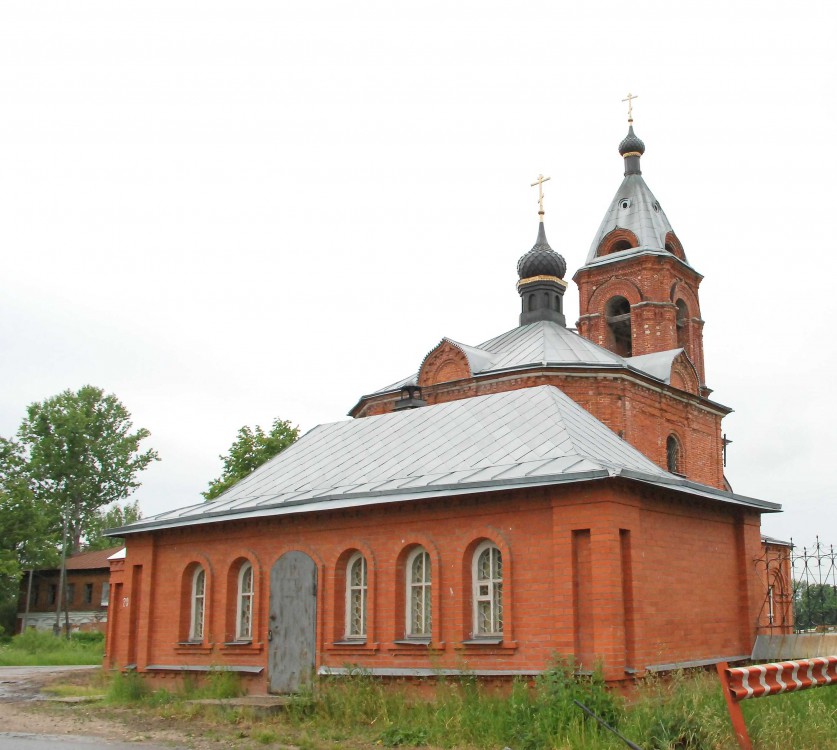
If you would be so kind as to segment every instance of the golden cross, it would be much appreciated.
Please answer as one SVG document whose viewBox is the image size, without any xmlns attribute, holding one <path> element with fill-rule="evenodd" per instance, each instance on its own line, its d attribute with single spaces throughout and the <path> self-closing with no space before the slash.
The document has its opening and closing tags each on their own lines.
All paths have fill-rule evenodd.
<svg viewBox="0 0 837 750">
<path fill-rule="evenodd" d="M 624 102 L 628 102 L 628 122 L 631 123 L 633 122 L 632 113 L 632 100 L 638 98 L 638 95 L 634 96 L 629 92 L 626 98 L 621 101 Z"/>
<path fill-rule="evenodd" d="M 544 213 L 543 206 L 543 193 L 542 186 L 544 182 L 550 180 L 550 177 L 545 177 L 541 174 L 539 174 L 538 180 L 530 185 L 533 187 L 537 185 L 539 188 L 539 213 L 542 214 Z"/>
</svg>

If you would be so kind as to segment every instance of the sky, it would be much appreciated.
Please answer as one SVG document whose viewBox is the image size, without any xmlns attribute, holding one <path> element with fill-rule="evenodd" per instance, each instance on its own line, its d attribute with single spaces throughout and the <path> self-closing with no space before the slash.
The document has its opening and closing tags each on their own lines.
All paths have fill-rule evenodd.
<svg viewBox="0 0 837 750">
<path fill-rule="evenodd" d="M 827 2 L 470 2 L 231 2 L 5 1 L 0 10 L 0 435 L 12 437 L 30 403 L 91 383 L 119 396 L 160 455 L 135 495 L 145 516 L 198 502 L 240 427 L 287 419 L 303 429 L 343 419 L 361 395 L 411 374 L 443 336 L 475 345 L 517 325 L 516 261 L 537 238 L 537 174 L 552 177 L 544 186 L 547 236 L 573 273 L 581 264 L 624 171 L 617 147 L 627 130 L 625 96 L 633 92 L 635 129 L 646 144 L 642 175 L 665 210 L 693 266 L 706 277 L 700 289 L 707 379 L 714 399 L 736 410 L 723 421 L 730 440 L 726 475 L 737 493 L 783 503 L 784 513 L 764 517 L 763 532 L 802 543 L 837 542 L 837 505 L 832 477 L 837 432 L 832 380 L 837 360 L 831 316 L 835 271 L 837 59 L 832 37 L 837 11 Z M 574 325 L 579 299 L 571 282 L 564 307 Z"/>
</svg>

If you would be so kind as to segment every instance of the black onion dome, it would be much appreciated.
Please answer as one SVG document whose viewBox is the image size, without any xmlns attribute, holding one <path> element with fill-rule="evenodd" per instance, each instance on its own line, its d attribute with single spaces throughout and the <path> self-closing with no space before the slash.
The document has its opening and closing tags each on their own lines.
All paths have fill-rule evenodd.
<svg viewBox="0 0 837 750">
<path fill-rule="evenodd" d="M 541 222 L 536 243 L 528 252 L 519 259 L 517 266 L 518 275 L 521 280 L 537 276 L 553 276 L 563 279 L 566 272 L 566 260 L 551 248 L 546 238 L 543 221 Z"/>
<path fill-rule="evenodd" d="M 628 135 L 623 139 L 619 145 L 619 151 L 620 155 L 624 156 L 629 153 L 636 153 L 643 154 L 645 150 L 645 145 L 642 140 L 635 135 L 632 124 L 629 127 Z"/>
</svg>

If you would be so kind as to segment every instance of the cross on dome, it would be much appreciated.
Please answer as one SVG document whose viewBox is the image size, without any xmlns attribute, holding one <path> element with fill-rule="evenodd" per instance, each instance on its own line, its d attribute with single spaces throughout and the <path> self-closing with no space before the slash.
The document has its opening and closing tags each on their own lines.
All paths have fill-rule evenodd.
<svg viewBox="0 0 837 750">
<path fill-rule="evenodd" d="M 633 124 L 632 109 L 632 100 L 638 98 L 638 95 L 633 95 L 629 92 L 626 98 L 621 100 L 624 102 L 628 102 L 628 122 Z"/>
<path fill-rule="evenodd" d="M 539 189 L 539 214 L 541 217 L 541 221 L 544 214 L 543 203 L 543 188 L 542 190 L 543 183 L 551 179 L 550 177 L 545 177 L 540 173 L 536 182 L 531 183 L 532 188 L 537 185 Z"/>
</svg>

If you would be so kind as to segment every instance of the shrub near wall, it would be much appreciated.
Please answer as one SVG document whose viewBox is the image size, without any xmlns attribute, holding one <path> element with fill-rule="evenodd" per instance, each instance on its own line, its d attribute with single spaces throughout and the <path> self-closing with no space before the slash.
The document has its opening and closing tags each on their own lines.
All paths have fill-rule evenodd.
<svg viewBox="0 0 837 750">
<path fill-rule="evenodd" d="M 73 633 L 68 640 L 62 636 L 56 637 L 48 632 L 29 629 L 24 633 L 13 637 L 7 645 L 0 646 L 0 666 L 38 666 L 61 665 L 99 665 L 102 661 L 104 650 L 104 634 L 96 632 Z"/>
</svg>

